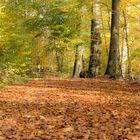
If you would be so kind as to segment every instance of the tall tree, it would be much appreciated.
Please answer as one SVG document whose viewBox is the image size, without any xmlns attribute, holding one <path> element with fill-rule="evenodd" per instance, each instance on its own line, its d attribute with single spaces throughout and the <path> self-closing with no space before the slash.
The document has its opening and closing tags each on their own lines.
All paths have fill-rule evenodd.
<svg viewBox="0 0 140 140">
<path fill-rule="evenodd" d="M 111 27 L 111 32 L 110 47 L 108 62 L 106 72 L 106 74 L 113 78 L 115 78 L 116 74 L 117 62 L 119 46 L 119 10 L 120 0 L 112 0 L 112 12 Z"/>
<path fill-rule="evenodd" d="M 89 69 L 90 77 L 93 77 L 98 75 L 99 71 L 100 64 L 101 48 L 101 39 L 100 24 L 100 18 L 99 20 L 100 14 L 100 0 L 96 0 L 94 1 L 92 0 L 91 13 L 92 11 L 91 27 L 91 45 L 90 52 L 91 50 L 89 65 Z"/>
<path fill-rule="evenodd" d="M 131 67 L 130 52 L 128 38 L 129 24 L 127 19 L 127 15 L 126 15 L 125 11 L 123 11 L 124 25 L 124 35 L 123 50 L 122 65 L 122 75 L 124 79 L 126 78 L 130 79 L 131 77 Z"/>
<path fill-rule="evenodd" d="M 78 41 L 79 39 L 79 41 L 77 45 L 76 46 L 75 57 L 74 68 L 73 73 L 73 77 L 79 77 L 81 71 L 83 66 L 83 59 L 84 47 L 83 38 L 83 34 L 85 30 L 84 28 L 85 26 L 84 22 L 85 23 L 84 19 L 85 21 L 84 17 L 86 16 L 84 16 L 86 9 L 86 7 L 83 3 L 82 1 L 80 4 L 80 24 L 79 31 L 80 33 Z"/>
</svg>

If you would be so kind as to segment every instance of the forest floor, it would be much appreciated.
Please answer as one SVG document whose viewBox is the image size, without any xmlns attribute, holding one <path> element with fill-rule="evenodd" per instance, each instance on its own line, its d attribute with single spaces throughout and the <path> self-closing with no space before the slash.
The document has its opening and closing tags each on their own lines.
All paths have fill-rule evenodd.
<svg viewBox="0 0 140 140">
<path fill-rule="evenodd" d="M 100 78 L 94 79 L 72 79 L 52 78 L 47 79 L 32 79 L 27 83 L 23 85 L 12 85 L 7 87 L 0 90 L 0 140 L 68 140 L 140 140 L 140 83 L 130 83 L 122 81 L 116 81 L 105 79 Z"/>
</svg>

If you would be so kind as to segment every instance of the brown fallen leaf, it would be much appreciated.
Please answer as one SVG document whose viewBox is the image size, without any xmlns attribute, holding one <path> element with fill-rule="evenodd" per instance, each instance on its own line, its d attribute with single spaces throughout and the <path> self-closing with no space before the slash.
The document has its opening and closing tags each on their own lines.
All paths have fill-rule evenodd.
<svg viewBox="0 0 140 140">
<path fill-rule="evenodd" d="M 66 128 L 63 128 L 63 132 L 70 132 L 74 130 L 75 129 L 71 126 L 67 126 Z"/>
</svg>

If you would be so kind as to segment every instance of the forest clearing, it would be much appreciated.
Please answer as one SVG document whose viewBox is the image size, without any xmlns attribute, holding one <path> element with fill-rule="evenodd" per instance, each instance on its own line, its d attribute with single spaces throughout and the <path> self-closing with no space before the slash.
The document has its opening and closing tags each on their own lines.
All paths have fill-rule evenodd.
<svg viewBox="0 0 140 140">
<path fill-rule="evenodd" d="M 0 90 L 0 140 L 68 140 L 140 140 L 140 83 L 134 82 L 133 83 L 121 81 L 115 81 L 101 78 L 93 79 L 82 79 L 78 78 L 72 79 L 56 78 L 42 79 L 41 78 L 30 80 L 27 84 L 17 85 L 12 85 L 7 87 Z"/>
</svg>

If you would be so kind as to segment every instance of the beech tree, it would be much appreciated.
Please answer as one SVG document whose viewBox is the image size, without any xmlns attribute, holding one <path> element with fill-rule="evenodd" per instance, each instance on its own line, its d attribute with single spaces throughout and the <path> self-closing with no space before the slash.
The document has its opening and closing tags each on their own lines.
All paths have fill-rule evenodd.
<svg viewBox="0 0 140 140">
<path fill-rule="evenodd" d="M 110 44 L 110 48 L 108 62 L 106 72 L 107 76 L 108 74 L 111 78 L 115 78 L 116 75 L 117 61 L 119 46 L 119 10 L 120 0 L 112 0 L 112 12 L 111 27 L 111 33 Z"/>
</svg>

